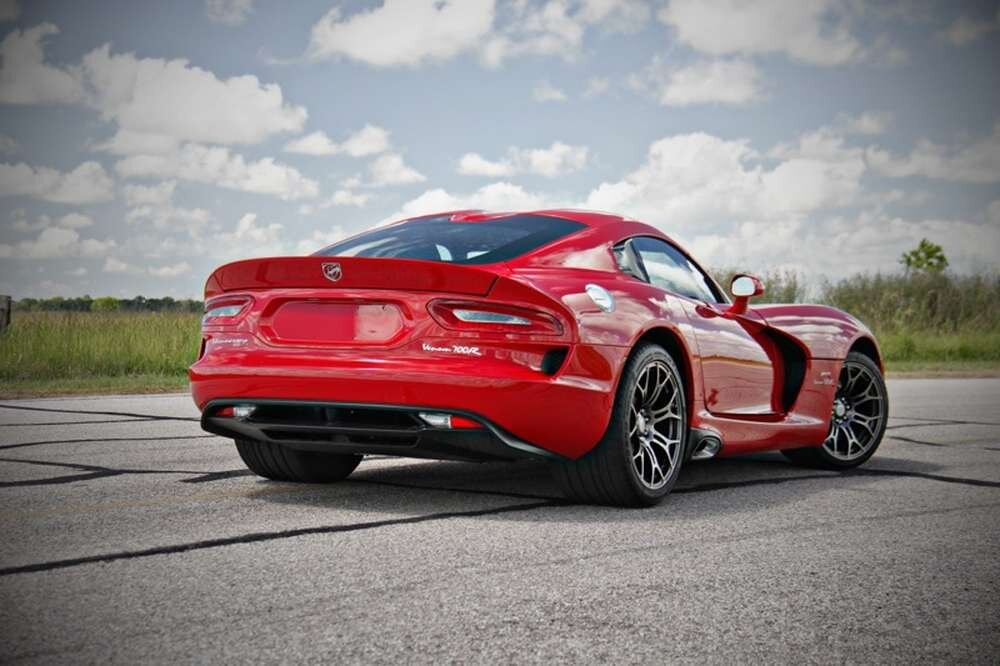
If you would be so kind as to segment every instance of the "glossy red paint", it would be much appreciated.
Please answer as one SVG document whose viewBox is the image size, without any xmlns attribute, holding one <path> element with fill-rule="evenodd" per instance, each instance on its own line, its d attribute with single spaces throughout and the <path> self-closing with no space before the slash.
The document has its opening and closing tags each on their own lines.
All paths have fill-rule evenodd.
<svg viewBox="0 0 1000 666">
<path fill-rule="evenodd" d="M 473 414 L 530 445 L 570 459 L 583 455 L 599 441 L 607 427 L 617 384 L 630 352 L 642 338 L 669 342 L 685 372 L 691 427 L 717 432 L 724 443 L 721 455 L 821 444 L 826 435 L 840 366 L 847 353 L 862 337 L 874 343 L 871 333 L 856 319 L 829 307 L 812 305 L 771 305 L 733 309 L 723 294 L 716 304 L 695 300 L 629 276 L 618 268 L 612 248 L 616 243 L 640 235 L 674 242 L 654 227 L 616 216 L 582 211 L 554 210 L 529 213 L 572 219 L 586 226 L 579 231 L 508 262 L 470 266 L 431 261 L 320 256 L 255 259 L 221 266 L 208 280 L 205 292 L 209 307 L 217 303 L 248 303 L 237 316 L 208 321 L 203 327 L 203 354 L 189 370 L 193 396 L 200 409 L 215 399 L 249 398 L 401 405 Z M 538 326 L 489 328 L 457 322 L 449 313 L 456 303 L 522 315 Z M 600 285 L 615 298 L 614 312 L 604 312 L 586 293 L 587 284 Z M 452 214 L 456 222 L 473 223 L 506 215 L 463 210 Z M 789 401 L 787 386 L 797 362 L 803 368 L 801 385 Z M 565 358 L 554 372 L 544 367 L 547 352 L 565 352 Z"/>
</svg>

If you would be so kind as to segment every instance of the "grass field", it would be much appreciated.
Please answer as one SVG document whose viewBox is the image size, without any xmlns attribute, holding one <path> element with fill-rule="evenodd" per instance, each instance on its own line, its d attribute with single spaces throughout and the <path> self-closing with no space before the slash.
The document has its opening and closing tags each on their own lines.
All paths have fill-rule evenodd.
<svg viewBox="0 0 1000 666">
<path fill-rule="evenodd" d="M 0 397 L 94 393 L 137 393 L 185 390 L 187 386 L 186 369 L 195 360 L 199 343 L 199 315 L 188 313 L 141 313 L 16 312 L 12 327 L 0 336 Z M 895 373 L 946 374 L 1000 374 L 1000 330 L 979 330 L 904 332 L 894 328 L 878 335 L 889 371 Z"/>
<path fill-rule="evenodd" d="M 185 313 L 142 313 L 15 312 L 11 327 L 0 336 L 0 395 L 47 395 L 69 393 L 146 392 L 183 389 L 186 385 L 186 369 L 195 360 L 200 340 L 200 315 Z"/>
</svg>

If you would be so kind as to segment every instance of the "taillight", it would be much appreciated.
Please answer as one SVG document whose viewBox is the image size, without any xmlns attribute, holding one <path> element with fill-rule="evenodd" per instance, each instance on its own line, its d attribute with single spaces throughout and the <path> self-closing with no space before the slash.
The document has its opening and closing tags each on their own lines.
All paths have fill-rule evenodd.
<svg viewBox="0 0 1000 666">
<path fill-rule="evenodd" d="M 205 312 L 202 319 L 202 325 L 221 325 L 233 322 L 248 309 L 251 302 L 250 297 L 231 297 L 223 296 L 206 302 L 205 307 Z"/>
<path fill-rule="evenodd" d="M 558 335 L 563 334 L 563 327 L 557 319 L 548 313 L 536 310 L 486 302 L 435 300 L 428 303 L 428 310 L 434 319 L 443 327 L 454 330 L 474 330 L 488 332 L 499 332 L 529 334 Z"/>
</svg>

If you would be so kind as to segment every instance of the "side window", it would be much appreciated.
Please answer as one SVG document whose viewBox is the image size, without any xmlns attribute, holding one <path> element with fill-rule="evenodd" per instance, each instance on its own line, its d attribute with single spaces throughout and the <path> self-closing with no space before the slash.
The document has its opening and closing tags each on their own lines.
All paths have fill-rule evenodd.
<svg viewBox="0 0 1000 666">
<path fill-rule="evenodd" d="M 639 256 L 651 283 L 661 288 L 696 300 L 714 303 L 719 301 L 709 279 L 675 247 L 664 241 L 650 237 L 639 237 L 632 240 L 632 245 Z"/>
</svg>

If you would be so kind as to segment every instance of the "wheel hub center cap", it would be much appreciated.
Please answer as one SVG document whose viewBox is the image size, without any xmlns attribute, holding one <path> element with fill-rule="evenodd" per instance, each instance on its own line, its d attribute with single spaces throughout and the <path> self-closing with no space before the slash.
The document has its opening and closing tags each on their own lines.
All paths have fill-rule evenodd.
<svg viewBox="0 0 1000 666">
<path fill-rule="evenodd" d="M 637 427 L 640 432 L 645 433 L 648 431 L 649 427 L 646 417 L 641 413 L 637 415 Z"/>
<path fill-rule="evenodd" d="M 841 400 L 837 400 L 834 405 L 834 413 L 836 417 L 841 419 L 845 417 L 847 413 L 847 407 L 845 403 Z"/>
</svg>

